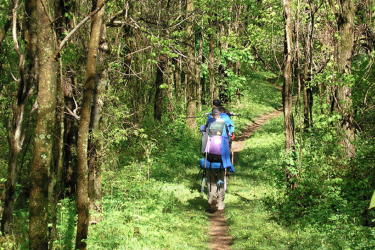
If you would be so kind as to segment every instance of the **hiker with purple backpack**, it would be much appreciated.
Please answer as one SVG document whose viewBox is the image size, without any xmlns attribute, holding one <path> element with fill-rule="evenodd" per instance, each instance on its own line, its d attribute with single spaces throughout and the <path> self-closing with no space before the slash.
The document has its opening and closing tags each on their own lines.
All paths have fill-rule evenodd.
<svg viewBox="0 0 375 250">
<path fill-rule="evenodd" d="M 220 118 L 221 112 L 215 107 L 212 111 L 212 116 L 207 121 L 202 139 L 202 145 L 201 152 L 205 157 L 200 160 L 200 165 L 204 172 L 202 182 L 202 193 L 204 190 L 204 182 L 207 181 L 208 197 L 208 203 L 211 207 L 212 210 L 224 210 L 225 206 L 224 202 L 226 185 L 225 187 L 225 171 L 234 172 L 234 168 L 230 159 L 229 142 L 230 138 L 229 134 L 229 130 L 224 120 Z"/>
</svg>

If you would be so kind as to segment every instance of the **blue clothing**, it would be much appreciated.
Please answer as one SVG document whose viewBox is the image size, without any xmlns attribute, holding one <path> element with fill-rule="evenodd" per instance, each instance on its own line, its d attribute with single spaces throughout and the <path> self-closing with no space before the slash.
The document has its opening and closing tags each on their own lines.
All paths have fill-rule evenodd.
<svg viewBox="0 0 375 250">
<path fill-rule="evenodd" d="M 235 126 L 230 117 L 230 116 L 225 113 L 221 113 L 220 116 L 220 118 L 224 120 L 226 125 L 227 125 L 229 130 L 229 135 L 231 136 L 233 132 L 234 134 L 235 128 Z"/>
<path fill-rule="evenodd" d="M 221 134 L 222 138 L 221 148 L 220 146 L 222 164 L 223 168 L 233 168 L 232 162 L 231 162 L 229 146 L 229 142 L 228 140 L 229 136 L 226 130 L 225 126 L 224 125 L 223 130 Z M 208 121 L 207 125 L 217 120 L 212 117 L 208 119 Z"/>
<path fill-rule="evenodd" d="M 218 162 L 211 162 L 207 161 L 205 165 L 205 158 L 201 158 L 200 161 L 200 168 L 203 169 L 207 169 L 218 170 L 223 169 L 222 163 Z M 231 173 L 234 173 L 235 171 L 235 170 L 234 166 L 231 166 L 226 169 Z"/>
<path fill-rule="evenodd" d="M 229 130 L 229 133 L 230 137 L 235 130 L 235 126 L 230 117 L 230 116 L 225 113 L 221 113 L 220 116 L 221 119 L 223 119 Z M 211 114 L 210 116 L 209 114 L 206 124 L 206 126 L 216 120 L 214 118 L 213 119 Z"/>
<path fill-rule="evenodd" d="M 225 168 L 229 168 L 233 167 L 230 156 L 229 144 L 228 139 L 229 136 L 224 127 L 222 135 L 222 141 L 221 149 L 222 159 L 223 167 Z"/>
</svg>

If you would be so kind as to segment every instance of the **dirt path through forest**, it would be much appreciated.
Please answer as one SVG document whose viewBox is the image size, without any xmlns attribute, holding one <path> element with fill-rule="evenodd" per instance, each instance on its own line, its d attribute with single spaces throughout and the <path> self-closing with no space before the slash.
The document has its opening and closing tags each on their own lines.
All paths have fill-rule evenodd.
<svg viewBox="0 0 375 250">
<path fill-rule="evenodd" d="M 230 250 L 233 243 L 233 239 L 228 233 L 229 226 L 226 223 L 225 215 L 223 211 L 217 211 L 213 213 L 210 213 L 209 223 L 211 224 L 209 233 L 210 237 L 210 241 L 209 245 L 211 249 L 216 250 Z M 246 140 L 251 137 L 254 132 L 258 129 L 266 122 L 272 118 L 282 114 L 282 108 L 271 113 L 259 116 L 251 124 L 241 131 L 241 135 L 237 137 L 233 142 L 232 147 L 234 154 L 234 163 L 236 161 L 238 154 L 244 147 Z M 227 184 L 230 185 L 230 179 Z"/>
</svg>

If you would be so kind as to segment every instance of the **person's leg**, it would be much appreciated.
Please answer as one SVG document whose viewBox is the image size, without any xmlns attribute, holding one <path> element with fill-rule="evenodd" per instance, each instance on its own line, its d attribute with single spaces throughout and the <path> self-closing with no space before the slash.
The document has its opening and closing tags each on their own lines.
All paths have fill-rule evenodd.
<svg viewBox="0 0 375 250">
<path fill-rule="evenodd" d="M 224 185 L 225 171 L 221 170 L 223 171 L 219 171 L 218 174 L 217 178 L 218 180 L 216 184 L 217 188 L 217 197 L 218 195 L 217 202 L 218 202 L 217 206 L 218 210 L 224 210 L 225 206 L 224 202 L 225 196 L 225 189 Z M 220 181 L 220 184 L 218 184 L 218 181 Z"/>
<path fill-rule="evenodd" d="M 217 197 L 217 184 L 216 186 L 217 180 L 217 176 L 214 170 L 208 170 L 206 171 L 207 183 L 207 188 L 208 192 L 207 193 L 208 203 L 211 204 L 214 199 L 216 203 Z"/>
</svg>

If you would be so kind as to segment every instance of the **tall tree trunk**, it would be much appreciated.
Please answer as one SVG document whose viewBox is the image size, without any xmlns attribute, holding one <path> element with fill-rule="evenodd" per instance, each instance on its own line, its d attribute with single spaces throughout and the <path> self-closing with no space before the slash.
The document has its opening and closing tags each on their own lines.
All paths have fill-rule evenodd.
<svg viewBox="0 0 375 250">
<path fill-rule="evenodd" d="M 174 107 L 173 88 L 173 79 L 172 66 L 171 59 L 168 59 L 168 60 L 165 71 L 167 82 L 168 88 L 167 92 L 168 102 L 168 111 L 170 120 L 172 120 L 172 122 L 175 118 L 174 111 L 175 107 Z"/>
<path fill-rule="evenodd" d="M 96 78 L 97 78 L 97 64 L 99 43 L 105 7 L 103 6 L 93 17 L 87 62 L 83 99 L 77 144 L 78 175 L 77 184 L 77 207 L 78 217 L 77 226 L 76 249 L 86 249 L 87 245 L 84 240 L 87 239 L 89 219 L 89 212 L 88 205 L 89 207 L 88 194 L 88 154 L 87 150 L 88 146 L 88 139 L 91 111 Z M 96 4 L 96 8 L 101 7 L 105 0 L 98 0 Z"/>
<path fill-rule="evenodd" d="M 102 211 L 101 200 L 101 173 L 102 171 L 100 157 L 102 149 L 102 139 L 100 125 L 101 125 L 102 109 L 104 102 L 104 94 L 106 83 L 105 78 L 101 77 L 101 80 L 96 83 L 93 101 L 93 106 L 91 114 L 91 134 L 89 145 L 90 157 L 88 163 L 88 171 L 89 169 L 88 181 L 89 210 L 93 213 L 93 217 L 90 213 L 90 221 L 100 221 L 101 217 L 96 215 Z"/>
<path fill-rule="evenodd" d="M 315 9 L 314 4 L 315 3 L 309 2 L 310 6 L 310 14 L 309 12 L 310 19 L 306 24 L 305 47 L 305 57 L 304 74 L 302 88 L 303 86 L 303 103 L 304 111 L 303 109 L 304 117 L 304 128 L 307 129 L 313 126 L 312 108 L 313 102 L 312 87 L 308 86 L 311 81 L 311 77 L 312 55 L 312 49 L 314 25 L 314 20 L 315 18 L 314 13 Z"/>
<path fill-rule="evenodd" d="M 302 172 L 302 155 L 303 139 L 302 134 L 303 136 L 303 128 L 302 115 L 301 92 L 302 88 L 301 83 L 301 55 L 299 46 L 299 42 L 300 36 L 299 28 L 300 20 L 299 22 L 300 5 L 300 1 L 298 0 L 297 3 L 297 10 L 296 14 L 295 25 L 296 46 L 295 48 L 296 52 L 297 70 L 296 68 L 297 74 L 298 92 L 297 101 L 298 109 L 299 131 L 299 145 L 300 143 L 299 152 L 299 164 L 298 175 L 300 176 Z"/>
<path fill-rule="evenodd" d="M 49 5 L 53 2 L 41 1 L 36 1 L 37 21 L 37 46 L 39 66 L 38 93 L 37 102 L 38 100 L 38 116 L 35 133 L 34 154 L 31 169 L 30 179 L 31 183 L 30 197 L 29 246 L 30 249 L 48 249 L 48 181 L 49 168 L 52 158 L 52 148 L 54 133 L 56 101 L 56 63 L 52 57 L 54 50 L 54 33 L 51 27 L 51 22 L 50 17 L 53 17 L 48 10 L 53 8 Z"/>
<path fill-rule="evenodd" d="M 291 15 L 291 4 L 290 0 L 283 0 L 284 17 L 285 27 L 285 39 L 284 46 L 285 64 L 283 73 L 284 77 L 283 92 L 284 123 L 285 135 L 285 147 L 286 153 L 290 158 L 295 148 L 294 126 L 293 109 L 293 81 L 292 76 L 293 47 L 293 43 L 292 39 L 293 33 L 293 27 Z M 296 183 L 291 180 L 294 176 L 288 168 L 287 165 L 286 174 L 286 179 L 292 189 L 295 188 Z"/>
<path fill-rule="evenodd" d="M 100 51 L 99 58 L 99 63 L 100 65 L 98 73 L 101 76 L 96 78 L 93 100 L 93 105 L 91 113 L 90 126 L 89 156 L 88 167 L 89 172 L 88 179 L 88 192 L 89 200 L 90 220 L 93 223 L 100 221 L 102 218 L 100 214 L 102 211 L 101 196 L 102 198 L 101 187 L 102 165 L 101 157 L 103 146 L 103 137 L 101 132 L 102 108 L 104 104 L 104 99 L 105 89 L 107 84 L 108 74 L 107 66 L 108 56 L 110 54 L 109 47 L 106 40 L 107 40 L 106 26 L 103 23 L 102 27 L 99 51 Z"/>
<path fill-rule="evenodd" d="M 203 28 L 200 33 L 199 46 L 198 56 L 197 61 L 196 70 L 197 88 L 197 107 L 199 112 L 203 111 L 202 110 L 202 100 L 203 96 L 202 87 L 200 79 L 201 68 L 203 61 L 203 47 L 204 35 Z"/>
<path fill-rule="evenodd" d="M 239 27 L 242 10 L 242 6 L 240 5 L 236 5 L 235 17 L 234 32 L 238 37 L 240 36 L 240 32 Z M 240 76 L 241 68 L 241 61 L 239 60 L 237 60 L 235 64 L 235 74 L 238 76 Z M 237 103 L 239 104 L 241 100 L 241 92 L 240 88 L 237 88 L 236 93 L 237 99 Z M 240 46 L 241 46 L 241 44 L 238 40 L 237 45 Z"/>
<path fill-rule="evenodd" d="M 352 143 L 354 140 L 354 127 L 352 101 L 351 97 L 352 95 L 351 82 L 347 82 L 347 76 L 351 74 L 351 63 L 354 40 L 354 0 L 346 0 L 337 2 L 332 0 L 330 0 L 331 6 L 334 10 L 336 17 L 338 27 L 337 27 L 339 34 L 339 38 L 337 42 L 337 70 L 339 83 L 337 87 L 337 108 L 338 112 L 341 116 L 338 126 L 342 146 L 344 147 L 345 155 L 352 158 L 355 154 L 355 149 Z"/>
<path fill-rule="evenodd" d="M 53 147 L 53 157 L 54 163 L 51 167 L 51 184 L 53 194 L 50 202 L 52 210 L 51 213 L 52 214 L 51 219 L 52 226 L 50 234 L 49 245 L 49 249 L 53 249 L 53 244 L 57 237 L 57 208 L 59 199 L 64 189 L 62 178 L 64 159 L 64 127 L 65 113 L 64 90 L 65 76 L 63 73 L 63 68 L 62 59 L 59 57 L 59 75 L 57 87 L 57 105 L 56 114 L 55 133 Z M 55 25 L 57 40 L 62 41 L 64 33 L 69 26 L 69 22 L 65 14 L 68 13 L 70 4 L 65 4 L 65 1 L 61 0 L 55 2 L 55 16 L 60 17 L 55 21 Z"/>
<path fill-rule="evenodd" d="M 76 166 L 77 161 L 76 150 L 78 129 L 76 119 L 74 116 L 69 114 L 67 111 L 64 120 L 64 150 L 63 169 L 63 173 L 64 187 L 66 191 L 66 195 L 71 196 L 76 194 L 77 180 L 77 170 Z M 64 80 L 64 97 L 65 109 L 69 109 L 71 111 L 75 114 L 78 108 L 74 99 L 75 75 L 71 72 L 67 72 L 67 75 Z"/>
<path fill-rule="evenodd" d="M 208 63 L 209 77 L 210 95 L 211 103 L 213 102 L 216 97 L 215 94 L 215 78 L 214 59 L 214 34 L 210 33 L 209 36 L 209 56 Z"/>
<path fill-rule="evenodd" d="M 77 170 L 76 166 L 77 160 L 76 151 L 78 127 L 76 118 L 76 114 L 78 107 L 73 96 L 77 96 L 74 91 L 75 87 L 75 72 L 70 70 L 64 72 L 63 76 L 65 76 L 62 83 L 65 107 L 63 106 L 65 110 L 63 129 L 63 156 L 63 163 L 62 178 L 64 186 L 62 188 L 66 190 L 65 194 L 70 197 L 76 195 L 77 179 Z M 59 18 L 56 20 L 58 29 L 56 31 L 61 40 L 64 31 L 71 28 L 73 18 L 69 19 L 66 14 L 76 7 L 74 0 L 58 0 L 55 4 L 56 14 Z M 71 110 L 75 116 L 68 114 Z"/>
<path fill-rule="evenodd" d="M 57 216 L 57 207 L 58 201 L 60 196 L 63 191 L 62 178 L 63 163 L 64 139 L 64 101 L 64 79 L 62 71 L 62 61 L 60 57 L 60 69 L 58 82 L 57 89 L 57 105 L 56 114 L 55 133 L 53 147 L 53 154 L 54 164 L 52 164 L 53 168 L 52 170 L 54 174 L 51 177 L 51 182 L 53 186 L 53 194 L 51 202 L 52 212 L 52 220 L 51 218 L 52 225 L 52 229 L 50 235 L 50 242 L 49 249 L 53 249 L 53 243 L 56 238 Z"/>
<path fill-rule="evenodd" d="M 187 77 L 186 84 L 186 102 L 187 106 L 186 111 L 187 117 L 196 117 L 196 81 L 195 66 L 196 68 L 195 59 L 195 45 L 194 22 L 194 16 L 191 16 L 187 21 L 186 25 L 187 45 L 187 62 L 186 79 Z M 194 5 L 193 0 L 187 0 L 186 7 L 187 16 L 194 15 Z M 196 126 L 196 118 L 191 118 L 187 120 L 187 126 L 193 130 Z"/>
<path fill-rule="evenodd" d="M 155 83 L 156 93 L 155 91 L 154 110 L 154 119 L 158 121 L 161 121 L 162 114 L 162 110 L 163 102 L 165 94 L 164 88 L 161 88 L 162 83 L 163 85 L 164 72 L 167 62 L 167 57 L 164 55 L 160 55 L 159 58 L 157 66 L 157 73 Z"/>
<path fill-rule="evenodd" d="M 176 103 L 182 103 L 183 97 L 182 81 L 181 77 L 182 71 L 182 67 L 181 63 L 182 61 L 180 57 L 177 57 L 175 63 L 174 79 L 175 83 L 175 93 Z"/>
</svg>

